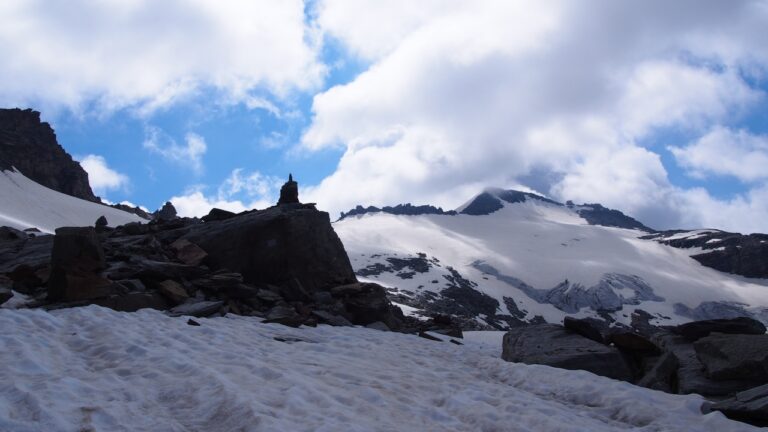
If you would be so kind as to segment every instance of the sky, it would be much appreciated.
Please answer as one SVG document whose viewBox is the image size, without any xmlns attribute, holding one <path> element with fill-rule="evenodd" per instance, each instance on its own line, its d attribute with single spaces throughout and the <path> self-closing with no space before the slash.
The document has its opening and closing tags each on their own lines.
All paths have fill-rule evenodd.
<svg viewBox="0 0 768 432">
<path fill-rule="evenodd" d="M 271 206 L 290 171 L 300 184 L 300 198 L 336 215 L 357 205 L 431 204 L 454 209 L 489 186 L 535 191 L 558 200 L 602 204 L 622 211 L 657 229 L 709 227 L 746 233 L 768 231 L 768 1 L 653 0 L 643 1 L 387 0 L 216 0 L 5 0 L 0 3 L 0 107 L 36 108 L 55 129 L 60 144 L 85 167 L 96 194 L 111 202 L 128 202 L 154 210 L 170 199 L 182 216 L 204 216 L 213 206 L 236 211 Z"/>
</svg>

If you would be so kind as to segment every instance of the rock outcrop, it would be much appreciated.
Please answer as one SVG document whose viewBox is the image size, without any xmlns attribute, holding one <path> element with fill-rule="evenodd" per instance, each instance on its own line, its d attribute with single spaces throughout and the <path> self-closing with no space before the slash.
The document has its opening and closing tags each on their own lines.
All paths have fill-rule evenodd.
<svg viewBox="0 0 768 432">
<path fill-rule="evenodd" d="M 56 136 L 49 124 L 40 120 L 40 113 L 36 111 L 16 109 L 0 109 L 0 170 L 9 170 L 14 168 L 30 179 L 44 186 L 62 193 L 90 201 L 99 202 L 90 187 L 87 173 L 57 142 Z"/>
</svg>

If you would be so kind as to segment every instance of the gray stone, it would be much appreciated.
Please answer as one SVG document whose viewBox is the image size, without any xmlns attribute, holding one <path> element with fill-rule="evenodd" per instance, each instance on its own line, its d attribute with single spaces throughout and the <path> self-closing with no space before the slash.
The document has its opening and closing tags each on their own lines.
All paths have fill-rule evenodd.
<svg viewBox="0 0 768 432">
<path fill-rule="evenodd" d="M 766 334 L 766 327 L 760 322 L 755 319 L 744 317 L 729 319 L 716 319 L 712 320 L 696 321 L 680 325 L 671 329 L 674 333 L 679 334 L 689 340 L 694 341 L 707 336 L 711 333 L 740 334 L 759 335 Z"/>
<path fill-rule="evenodd" d="M 225 302 L 219 301 L 202 301 L 200 302 L 191 302 L 182 304 L 173 308 L 168 312 L 173 316 L 183 316 L 205 317 L 218 313 Z"/>
<path fill-rule="evenodd" d="M 391 331 L 388 326 L 384 323 L 380 321 L 378 321 L 373 323 L 366 325 L 366 328 L 378 330 L 383 331 Z"/>
<path fill-rule="evenodd" d="M 712 404 L 705 404 L 702 408 L 703 412 L 719 411 L 729 418 L 761 427 L 768 427 L 768 383 L 736 394 L 734 397 Z"/>
<path fill-rule="evenodd" d="M 299 327 L 306 319 L 297 313 L 295 309 L 292 307 L 284 305 L 278 305 L 268 311 L 264 323 L 275 323 L 293 327 Z"/>
<path fill-rule="evenodd" d="M 669 393 L 675 393 L 676 389 L 675 375 L 679 366 L 679 362 L 673 353 L 669 352 L 665 352 L 657 359 L 654 365 L 637 383 L 637 385 L 644 387 Z"/>
<path fill-rule="evenodd" d="M 189 297 L 189 295 L 184 287 L 179 283 L 173 280 L 165 280 L 157 285 L 158 291 L 174 304 L 179 304 L 185 302 Z"/>
<path fill-rule="evenodd" d="M 681 336 L 665 332 L 661 332 L 654 336 L 654 342 L 664 351 L 670 352 L 675 355 L 679 363 L 676 386 L 678 394 L 686 394 L 695 393 L 705 396 L 719 397 L 731 395 L 754 386 L 754 382 L 747 380 L 714 380 L 706 376 L 704 367 L 698 358 L 693 345 Z"/>
<path fill-rule="evenodd" d="M 514 328 L 504 335 L 502 357 L 506 361 L 530 364 L 541 364 L 571 370 L 585 370 L 606 377 L 628 381 L 633 380 L 633 372 L 630 366 L 622 355 L 617 349 L 609 347 L 569 331 L 559 325 L 549 324 L 539 324 L 530 326 Z"/>
<path fill-rule="evenodd" d="M 563 321 L 563 326 L 567 329 L 587 338 L 600 343 L 606 343 L 603 335 L 608 329 L 608 325 L 603 321 L 593 318 L 583 318 L 579 319 L 568 316 L 566 316 Z"/>
<path fill-rule="evenodd" d="M 164 310 L 168 308 L 168 303 L 158 292 L 132 292 L 121 295 L 114 295 L 99 299 L 94 300 L 94 303 L 117 311 L 130 312 L 134 312 L 141 309 L 149 308 L 159 310 Z"/>
<path fill-rule="evenodd" d="M 720 380 L 737 379 L 755 380 L 755 382 L 768 382 L 768 335 L 763 334 L 757 335 L 731 335 L 719 333 L 713 333 L 708 336 L 700 339 L 693 344 L 697 356 L 706 369 L 709 378 Z"/>
<path fill-rule="evenodd" d="M 201 248 L 195 244 L 185 239 L 178 239 L 169 246 L 175 253 L 178 260 L 185 264 L 195 266 L 199 265 L 204 261 L 208 254 Z"/>
</svg>

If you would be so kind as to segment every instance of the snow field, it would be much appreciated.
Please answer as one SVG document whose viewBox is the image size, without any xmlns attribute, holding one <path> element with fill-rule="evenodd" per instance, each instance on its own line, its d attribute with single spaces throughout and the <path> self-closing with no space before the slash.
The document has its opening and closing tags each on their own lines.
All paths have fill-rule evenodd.
<svg viewBox="0 0 768 432">
<path fill-rule="evenodd" d="M 363 328 L 318 327 L 295 329 L 261 322 L 254 318 L 234 316 L 197 320 L 202 326 L 186 325 L 187 317 L 172 318 L 151 309 L 125 314 L 95 306 L 52 311 L 0 309 L 0 430 L 7 431 L 408 431 L 746 431 L 754 428 L 728 420 L 718 413 L 701 415 L 701 397 L 669 395 L 582 372 L 508 363 L 500 359 L 500 333 L 468 332 L 465 346 Z"/>
</svg>

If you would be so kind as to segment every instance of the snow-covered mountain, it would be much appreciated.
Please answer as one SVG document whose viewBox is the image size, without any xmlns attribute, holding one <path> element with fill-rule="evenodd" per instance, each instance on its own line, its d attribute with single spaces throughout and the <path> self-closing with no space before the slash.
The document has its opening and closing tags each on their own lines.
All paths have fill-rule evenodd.
<svg viewBox="0 0 768 432">
<path fill-rule="evenodd" d="M 691 256 L 705 252 L 702 247 L 680 248 L 670 244 L 674 234 L 656 232 L 630 217 L 596 204 L 578 205 L 569 202 L 565 205 L 531 193 L 489 189 L 453 212 L 433 211 L 406 215 L 375 209 L 368 211 L 361 207 L 336 222 L 334 227 L 343 242 L 358 276 L 389 286 L 391 298 L 413 314 L 441 312 L 467 317 L 469 324 L 501 328 L 525 322 L 561 322 L 564 316 L 598 316 L 629 325 L 636 310 L 646 311 L 656 325 L 674 324 L 691 320 L 748 315 L 765 321 L 768 304 L 768 279 L 748 278 L 707 268 Z M 682 239 L 694 234 L 677 233 Z M 649 316 L 640 312 L 636 317 Z"/>
<path fill-rule="evenodd" d="M 133 222 L 147 222 L 137 215 L 58 192 L 41 185 L 31 180 L 16 170 L 0 171 L 0 226 L 9 226 L 19 229 L 36 228 L 43 232 L 50 233 L 54 232 L 57 227 L 66 226 L 92 226 L 100 216 L 105 216 L 110 226 L 115 226 Z"/>
</svg>

